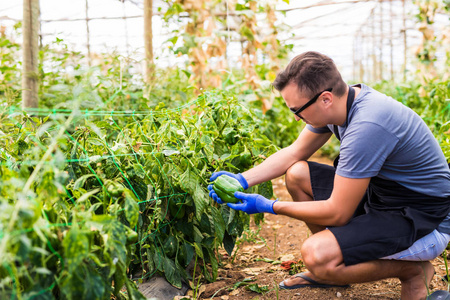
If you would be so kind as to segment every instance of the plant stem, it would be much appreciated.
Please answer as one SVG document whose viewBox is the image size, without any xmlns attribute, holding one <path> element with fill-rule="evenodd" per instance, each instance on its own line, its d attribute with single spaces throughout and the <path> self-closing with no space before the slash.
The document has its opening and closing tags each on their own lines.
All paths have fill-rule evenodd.
<svg viewBox="0 0 450 300">
<path fill-rule="evenodd" d="M 228 107 L 229 108 L 227 112 L 227 116 L 225 122 L 222 127 L 219 131 L 219 136 L 221 136 L 223 131 L 226 127 L 228 123 L 230 114 L 231 114 L 231 109 Z"/>
<path fill-rule="evenodd" d="M 274 258 L 276 255 L 276 245 L 277 247 L 276 242 L 277 235 L 275 231 L 274 238 Z"/>
<path fill-rule="evenodd" d="M 240 247 L 240 245 L 238 245 L 232 258 L 232 259 L 231 263 L 234 264 L 235 259 Z"/>
<path fill-rule="evenodd" d="M 195 276 L 197 264 L 197 261 L 198 255 L 196 254 L 194 267 L 193 280 L 192 282 L 194 283 L 195 281 Z M 197 290 L 197 286 L 194 290 L 194 299 L 196 299 Z M 194 288 L 193 286 L 192 288 Z"/>
<path fill-rule="evenodd" d="M 447 257 L 448 253 L 446 249 L 445 249 L 443 253 L 444 262 L 446 271 L 447 282 L 446 280 L 447 286 L 447 291 L 449 291 L 449 287 L 450 287 L 448 280 L 449 280 L 449 274 L 448 263 L 448 259 Z"/>
</svg>

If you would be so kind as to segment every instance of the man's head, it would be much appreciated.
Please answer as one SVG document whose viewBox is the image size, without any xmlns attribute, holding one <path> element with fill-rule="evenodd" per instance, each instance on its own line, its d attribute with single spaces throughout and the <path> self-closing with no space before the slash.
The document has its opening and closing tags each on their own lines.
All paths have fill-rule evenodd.
<svg viewBox="0 0 450 300">
<path fill-rule="evenodd" d="M 317 52 L 306 52 L 295 57 L 284 70 L 279 73 L 273 83 L 274 88 L 281 92 L 288 106 L 296 115 L 298 119 L 303 119 L 312 123 L 321 122 L 317 117 L 326 113 L 333 101 L 333 96 L 340 98 L 346 93 L 347 87 L 335 65 L 331 58 Z M 322 106 L 317 105 L 313 108 L 308 108 L 315 103 L 320 101 Z"/>
<path fill-rule="evenodd" d="M 333 88 L 333 94 L 339 97 L 346 93 L 347 87 L 332 59 L 327 56 L 317 52 L 310 51 L 301 54 L 292 59 L 285 69 L 277 74 L 277 76 L 273 83 L 274 88 L 281 92 L 288 84 L 295 83 L 302 94 L 306 97 L 311 98 L 319 92 L 329 88 Z"/>
</svg>

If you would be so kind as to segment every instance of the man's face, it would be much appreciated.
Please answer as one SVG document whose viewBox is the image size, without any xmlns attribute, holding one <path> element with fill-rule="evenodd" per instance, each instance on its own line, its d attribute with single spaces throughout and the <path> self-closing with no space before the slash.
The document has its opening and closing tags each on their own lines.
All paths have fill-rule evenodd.
<svg viewBox="0 0 450 300">
<path fill-rule="evenodd" d="M 288 107 L 293 113 L 297 112 L 295 115 L 295 119 L 298 121 L 302 119 L 305 123 L 312 125 L 314 127 L 320 127 L 325 126 L 324 120 L 320 120 L 319 116 L 321 116 L 320 108 L 320 101 L 322 97 L 323 93 L 328 91 L 324 91 L 316 95 L 310 99 L 303 96 L 295 83 L 290 83 L 280 92 L 285 101 Z"/>
</svg>

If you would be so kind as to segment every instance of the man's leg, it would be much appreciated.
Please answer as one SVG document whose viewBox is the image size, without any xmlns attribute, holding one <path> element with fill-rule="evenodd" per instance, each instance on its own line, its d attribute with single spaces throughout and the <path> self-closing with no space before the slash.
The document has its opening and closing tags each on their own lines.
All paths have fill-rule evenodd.
<svg viewBox="0 0 450 300">
<path fill-rule="evenodd" d="M 401 299 L 415 300 L 426 299 L 427 293 L 427 288 L 434 274 L 434 269 L 432 265 L 429 261 L 419 262 L 388 260 L 376 260 L 349 266 L 344 265 L 342 253 L 338 243 L 333 234 L 328 230 L 324 230 L 314 235 L 305 241 L 301 249 L 303 260 L 310 273 L 306 274 L 313 279 L 321 283 L 342 285 L 343 284 L 368 282 L 375 281 L 387 278 L 399 278 L 402 284 L 401 295 Z M 290 286 L 298 284 L 309 284 L 304 279 L 297 277 L 292 277 L 289 279 L 285 280 L 285 285 Z"/>
<path fill-rule="evenodd" d="M 287 171 L 285 176 L 286 186 L 288 191 L 295 202 L 309 201 L 313 201 L 313 195 L 311 183 L 310 172 L 308 164 L 306 161 L 299 161 L 290 167 Z M 325 229 L 325 227 L 320 225 L 306 223 L 306 224 L 313 234 Z"/>
</svg>

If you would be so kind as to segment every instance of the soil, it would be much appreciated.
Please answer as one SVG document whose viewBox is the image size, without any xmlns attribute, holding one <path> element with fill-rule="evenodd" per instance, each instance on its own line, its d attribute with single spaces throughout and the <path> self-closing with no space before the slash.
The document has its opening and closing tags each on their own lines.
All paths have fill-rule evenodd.
<svg viewBox="0 0 450 300">
<path fill-rule="evenodd" d="M 219 276 L 216 282 L 202 285 L 198 291 L 200 295 L 199 299 L 245 300 L 268 299 L 358 299 L 362 300 L 373 299 L 399 299 L 401 286 L 399 279 L 389 279 L 363 284 L 353 284 L 348 288 L 329 288 L 325 289 L 313 288 L 305 288 L 293 290 L 278 290 L 278 283 L 291 276 L 289 272 L 295 274 L 306 270 L 301 261 L 300 249 L 302 244 L 311 234 L 305 223 L 285 216 L 267 214 L 259 232 L 256 225 L 252 223 L 251 228 L 254 233 L 243 237 L 242 241 L 229 258 L 225 251 L 221 252 L 222 258 L 222 266 L 219 270 Z M 443 257 L 440 256 L 433 261 L 436 273 L 430 285 L 430 291 L 447 289 L 447 283 L 441 279 L 446 274 L 446 270 Z M 273 181 L 274 193 L 280 201 L 292 201 L 285 187 L 284 178 L 278 178 Z M 290 261 L 301 262 L 291 265 L 295 269 L 285 270 L 279 262 Z M 267 290 L 259 293 L 249 290 L 250 286 Z M 326 163 L 332 163 L 325 158 L 318 157 L 314 160 Z M 239 282 L 241 286 L 235 287 Z M 271 261 L 275 261 L 274 265 Z"/>
</svg>

